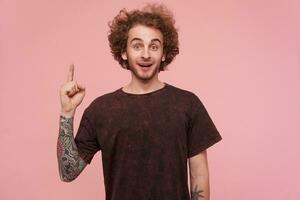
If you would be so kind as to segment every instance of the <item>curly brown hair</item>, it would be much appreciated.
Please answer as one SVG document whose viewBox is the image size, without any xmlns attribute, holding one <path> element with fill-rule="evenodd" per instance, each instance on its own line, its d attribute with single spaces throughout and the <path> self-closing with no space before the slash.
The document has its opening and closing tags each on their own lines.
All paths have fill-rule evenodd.
<svg viewBox="0 0 300 200">
<path fill-rule="evenodd" d="M 111 52 L 115 60 L 117 60 L 122 67 L 128 70 L 130 69 L 129 66 L 128 61 L 122 59 L 121 54 L 126 51 L 128 35 L 129 30 L 136 25 L 143 25 L 160 30 L 163 36 L 163 49 L 165 56 L 165 61 L 161 62 L 160 66 L 159 71 L 164 71 L 169 63 L 170 64 L 175 57 L 179 52 L 178 29 L 174 27 L 175 21 L 171 12 L 162 4 L 153 3 L 151 4 L 147 3 L 141 10 L 136 9 L 129 12 L 124 8 L 120 10 L 117 16 L 115 16 L 113 20 L 108 22 L 110 29 L 109 36 L 108 34 L 109 45 L 111 49 Z"/>
</svg>

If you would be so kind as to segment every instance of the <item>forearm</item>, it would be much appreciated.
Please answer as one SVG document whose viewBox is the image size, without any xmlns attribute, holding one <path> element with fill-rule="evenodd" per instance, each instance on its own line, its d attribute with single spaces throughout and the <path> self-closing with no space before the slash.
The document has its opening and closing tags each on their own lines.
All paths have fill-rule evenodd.
<svg viewBox="0 0 300 200">
<path fill-rule="evenodd" d="M 69 182 L 75 179 L 82 171 L 85 168 L 86 164 L 84 160 L 79 156 L 77 147 L 74 139 L 73 130 L 73 123 L 74 117 L 66 117 L 62 115 L 60 115 L 60 119 L 59 134 L 57 142 L 57 155 L 59 171 L 60 177 L 62 181 Z"/>
<path fill-rule="evenodd" d="M 209 178 L 208 172 L 207 174 L 195 176 L 190 178 L 190 184 L 191 200 L 209 200 L 210 198 Z"/>
</svg>

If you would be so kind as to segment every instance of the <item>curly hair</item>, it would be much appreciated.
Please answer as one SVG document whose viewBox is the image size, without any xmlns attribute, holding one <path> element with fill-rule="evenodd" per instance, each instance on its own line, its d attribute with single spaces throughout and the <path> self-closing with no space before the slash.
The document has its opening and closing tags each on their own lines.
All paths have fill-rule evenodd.
<svg viewBox="0 0 300 200">
<path fill-rule="evenodd" d="M 127 60 L 122 60 L 121 54 L 126 51 L 128 35 L 129 30 L 136 25 L 143 25 L 160 30 L 163 36 L 163 51 L 165 55 L 165 59 L 160 66 L 159 71 L 164 71 L 167 65 L 171 63 L 175 57 L 179 52 L 178 29 L 174 27 L 175 21 L 171 12 L 164 5 L 155 3 L 149 4 L 149 3 L 140 10 L 136 9 L 129 12 L 124 8 L 120 10 L 117 16 L 115 16 L 113 20 L 108 22 L 110 29 L 108 37 L 110 49 L 113 56 L 116 61 L 125 69 L 130 70 L 129 65 Z"/>
</svg>

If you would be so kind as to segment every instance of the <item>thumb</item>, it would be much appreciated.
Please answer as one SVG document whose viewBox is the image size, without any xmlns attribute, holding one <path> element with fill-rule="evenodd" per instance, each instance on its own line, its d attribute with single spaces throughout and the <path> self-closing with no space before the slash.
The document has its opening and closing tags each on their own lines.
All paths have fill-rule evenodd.
<svg viewBox="0 0 300 200">
<path fill-rule="evenodd" d="M 81 84 L 77 83 L 78 88 L 81 90 L 85 90 L 85 86 Z"/>
</svg>

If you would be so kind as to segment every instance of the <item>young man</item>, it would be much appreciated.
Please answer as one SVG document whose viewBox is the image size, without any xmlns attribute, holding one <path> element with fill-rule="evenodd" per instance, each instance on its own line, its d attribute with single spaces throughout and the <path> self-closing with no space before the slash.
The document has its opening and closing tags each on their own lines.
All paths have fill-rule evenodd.
<svg viewBox="0 0 300 200">
<path fill-rule="evenodd" d="M 135 10 L 128 12 L 123 8 L 110 24 L 110 33 L 108 37 L 112 54 L 122 67 L 131 71 L 131 81 L 125 86 L 96 98 L 84 111 L 75 139 L 73 135 L 73 122 L 75 111 L 82 101 L 85 95 L 85 87 L 73 80 L 74 66 L 71 65 L 67 82 L 60 88 L 60 93 L 62 108 L 60 118 L 60 125 L 57 150 L 60 177 L 62 181 L 69 182 L 75 179 L 90 162 L 96 152 L 101 151 L 106 195 L 106 200 L 142 200 L 184 200 L 209 199 L 209 174 L 206 149 L 221 140 L 222 138 L 201 101 L 195 94 L 159 80 L 158 75 L 160 71 L 164 71 L 167 66 L 179 52 L 178 45 L 178 36 L 172 15 L 164 6 L 152 4 L 147 6 L 141 10 Z M 188 189 L 187 162 L 189 160 L 190 178 L 190 194 Z"/>
</svg>

